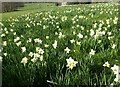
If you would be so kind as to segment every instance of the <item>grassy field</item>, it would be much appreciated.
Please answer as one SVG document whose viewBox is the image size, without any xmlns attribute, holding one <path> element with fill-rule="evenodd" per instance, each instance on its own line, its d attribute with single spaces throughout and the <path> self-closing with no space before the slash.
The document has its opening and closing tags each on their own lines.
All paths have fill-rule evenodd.
<svg viewBox="0 0 120 87">
<path fill-rule="evenodd" d="M 118 21 L 118 13 L 119 15 L 118 3 L 105 3 L 85 4 L 81 4 L 73 6 L 68 6 L 58 7 L 51 3 L 32 3 L 24 5 L 26 6 L 14 12 L 3 13 L 3 20 L 1 24 L 0 22 L 2 32 L 1 34 L 3 50 L 2 49 L 3 67 L 3 85 L 6 86 L 33 86 L 33 85 L 37 86 L 39 85 L 49 87 L 68 86 L 92 85 L 90 86 L 96 85 L 100 87 L 113 85 L 116 86 L 120 86 L 120 71 L 118 67 L 120 66 L 120 36 L 120 31 Z"/>
<path fill-rule="evenodd" d="M 17 9 L 17 11 L 12 12 L 0 13 L 1 16 L 2 14 L 2 19 L 3 21 L 6 20 L 11 17 L 15 17 L 14 18 L 18 16 L 23 15 L 27 13 L 35 13 L 43 11 L 51 11 L 51 10 L 55 11 L 59 10 L 59 11 L 64 9 L 67 7 L 60 7 L 59 5 L 59 7 L 54 4 L 56 3 L 26 3 L 24 7 Z"/>
<path fill-rule="evenodd" d="M 48 11 L 53 9 L 56 8 L 55 4 L 53 3 L 26 3 L 24 7 L 17 9 L 17 11 L 4 13 L 0 13 L 1 16 L 2 14 L 2 19 L 3 21 L 11 17 L 15 17 L 14 18 L 21 15 L 28 13 L 35 13 L 41 11 Z"/>
<path fill-rule="evenodd" d="M 11 17 L 16 18 L 18 16 L 23 15 L 29 13 L 35 13 L 43 11 L 58 11 L 56 10 L 61 11 L 67 9 L 69 7 L 75 8 L 79 6 L 79 7 L 84 8 L 84 4 L 82 4 L 71 6 L 66 6 L 60 7 L 62 6 L 56 6 L 55 3 L 26 3 L 24 7 L 17 9 L 17 11 L 12 12 L 0 13 L 0 14 L 2 17 L 2 21 L 4 21 Z M 88 5 L 92 5 L 94 4 L 86 4 L 86 6 Z M 103 20 L 103 18 L 105 16 L 101 16 Z M 97 17 L 98 20 L 101 18 Z M 94 3 L 95 6 L 97 4 Z"/>
</svg>

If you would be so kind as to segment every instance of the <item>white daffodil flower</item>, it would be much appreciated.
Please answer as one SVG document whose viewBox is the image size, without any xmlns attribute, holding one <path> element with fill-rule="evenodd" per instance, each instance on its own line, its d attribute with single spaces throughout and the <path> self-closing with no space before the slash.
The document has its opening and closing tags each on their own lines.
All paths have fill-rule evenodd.
<svg viewBox="0 0 120 87">
<path fill-rule="evenodd" d="M 74 66 L 75 67 L 77 66 L 75 65 L 79 62 L 73 60 L 71 57 L 68 59 L 66 59 L 67 63 L 66 67 L 67 67 L 72 70 Z"/>
<path fill-rule="evenodd" d="M 112 49 L 115 49 L 116 45 L 114 43 L 112 46 Z"/>
<path fill-rule="evenodd" d="M 16 41 L 20 40 L 20 37 L 16 37 L 14 40 L 14 42 L 18 42 Z"/>
<path fill-rule="evenodd" d="M 80 38 L 83 38 L 83 36 L 80 32 L 77 36 Z"/>
<path fill-rule="evenodd" d="M 2 57 L 0 55 L 0 62 L 2 62 Z"/>
<path fill-rule="evenodd" d="M 19 42 L 15 44 L 18 46 L 22 45 L 21 44 L 21 41 L 20 40 Z"/>
<path fill-rule="evenodd" d="M 34 39 L 35 43 L 40 43 L 41 45 L 42 41 L 42 40 L 38 38 Z"/>
<path fill-rule="evenodd" d="M 92 48 L 91 51 L 89 54 L 90 56 L 95 55 L 95 52 Z"/>
<path fill-rule="evenodd" d="M 28 55 L 31 57 L 33 57 L 34 53 L 32 52 L 31 51 Z"/>
<path fill-rule="evenodd" d="M 105 67 L 110 67 L 110 64 L 107 62 L 109 61 L 105 62 L 106 63 L 102 65 Z"/>
<path fill-rule="evenodd" d="M 67 47 L 63 50 L 67 53 L 71 52 L 69 51 L 71 50 Z"/>
<path fill-rule="evenodd" d="M 3 41 L 3 46 L 7 46 L 7 41 Z"/>
<path fill-rule="evenodd" d="M 118 74 L 119 68 L 119 66 L 115 65 L 112 67 L 111 68 L 114 73 L 114 74 Z"/>
<path fill-rule="evenodd" d="M 74 43 L 76 41 L 73 39 L 69 41 L 72 43 Z"/>
<path fill-rule="evenodd" d="M 44 47 L 47 48 L 50 46 L 48 44 L 44 44 Z"/>
<path fill-rule="evenodd" d="M 24 57 L 21 62 L 22 63 L 25 65 L 28 61 L 28 58 L 26 57 Z"/>
<path fill-rule="evenodd" d="M 90 36 L 93 36 L 95 33 L 93 29 L 91 29 L 90 32 Z"/>
<path fill-rule="evenodd" d="M 21 47 L 22 51 L 23 52 L 21 53 L 26 52 L 26 47 Z"/>
<path fill-rule="evenodd" d="M 34 57 L 36 58 L 31 59 L 31 60 L 33 63 L 36 62 L 38 58 Z"/>
<path fill-rule="evenodd" d="M 34 58 L 39 58 L 40 56 L 40 54 L 38 53 L 34 53 Z"/>
<path fill-rule="evenodd" d="M 59 39 L 64 37 L 66 36 L 61 33 L 63 32 L 60 32 L 58 37 Z"/>
<path fill-rule="evenodd" d="M 55 40 L 53 45 L 52 43 L 53 48 L 56 49 L 57 47 L 57 41 Z"/>
<path fill-rule="evenodd" d="M 38 54 L 43 54 L 44 52 L 44 50 L 42 48 L 38 47 L 36 47 L 36 52 L 40 53 Z"/>
</svg>

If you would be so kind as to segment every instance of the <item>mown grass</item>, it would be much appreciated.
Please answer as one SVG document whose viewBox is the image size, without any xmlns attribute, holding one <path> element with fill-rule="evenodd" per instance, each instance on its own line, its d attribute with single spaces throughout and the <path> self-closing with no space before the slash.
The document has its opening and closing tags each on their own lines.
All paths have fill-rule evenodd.
<svg viewBox="0 0 120 87">
<path fill-rule="evenodd" d="M 28 13 L 35 13 L 41 11 L 48 11 L 53 9 L 56 8 L 55 3 L 26 3 L 24 7 L 18 8 L 16 11 L 12 12 L 0 13 L 2 16 L 2 21 L 6 20 L 11 17 L 15 18 L 15 17 Z"/>
</svg>

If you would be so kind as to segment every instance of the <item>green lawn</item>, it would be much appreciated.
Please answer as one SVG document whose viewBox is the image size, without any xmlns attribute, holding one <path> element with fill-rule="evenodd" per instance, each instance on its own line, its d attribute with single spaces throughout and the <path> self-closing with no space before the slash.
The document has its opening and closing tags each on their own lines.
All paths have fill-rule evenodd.
<svg viewBox="0 0 120 87">
<path fill-rule="evenodd" d="M 21 15 L 28 13 L 35 13 L 41 11 L 46 11 L 53 10 L 51 9 L 58 7 L 54 5 L 56 4 L 52 3 L 26 3 L 24 7 L 20 8 L 16 11 L 12 12 L 0 13 L 1 16 L 2 14 L 2 20 L 5 20 L 9 18 L 10 17 L 14 17 L 14 18 Z"/>
</svg>

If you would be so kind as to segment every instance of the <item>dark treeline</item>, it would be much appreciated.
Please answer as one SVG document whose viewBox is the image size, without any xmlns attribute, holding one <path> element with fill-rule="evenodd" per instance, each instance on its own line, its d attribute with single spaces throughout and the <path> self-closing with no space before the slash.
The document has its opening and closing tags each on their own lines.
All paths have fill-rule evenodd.
<svg viewBox="0 0 120 87">
<path fill-rule="evenodd" d="M 24 6 L 24 2 L 2 2 L 2 10 L 0 11 L 4 12 L 8 12 L 13 11 L 20 7 L 23 7 Z"/>
<path fill-rule="evenodd" d="M 81 4 L 89 4 L 93 2 L 67 2 L 66 5 L 70 5 Z M 54 4 L 57 6 L 61 6 L 62 4 L 62 2 L 58 2 Z"/>
</svg>

